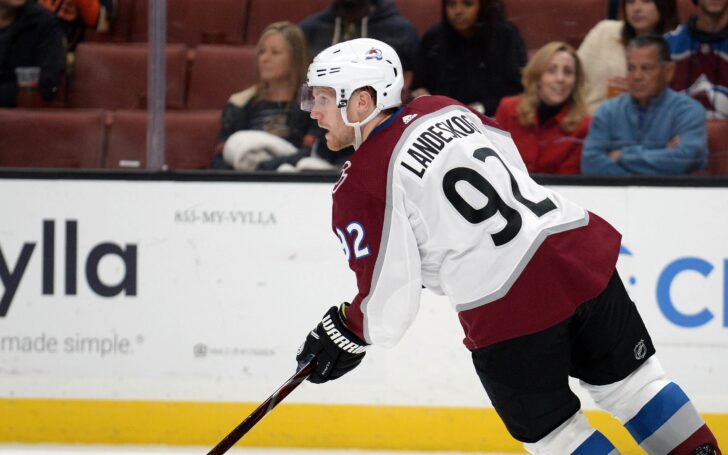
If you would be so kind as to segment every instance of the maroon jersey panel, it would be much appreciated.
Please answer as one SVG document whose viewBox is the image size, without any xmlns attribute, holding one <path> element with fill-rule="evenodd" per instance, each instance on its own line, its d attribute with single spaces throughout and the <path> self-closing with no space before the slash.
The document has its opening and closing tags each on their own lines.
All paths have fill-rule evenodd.
<svg viewBox="0 0 728 455">
<path fill-rule="evenodd" d="M 604 290 L 614 272 L 619 250 L 621 235 L 605 221 L 592 213 L 587 226 L 551 235 L 544 241 L 507 294 L 500 299 L 479 307 L 458 313 L 465 332 L 464 344 L 471 350 L 509 339 L 537 332 L 552 326 L 571 316 L 579 305 L 595 297 Z"/>
</svg>

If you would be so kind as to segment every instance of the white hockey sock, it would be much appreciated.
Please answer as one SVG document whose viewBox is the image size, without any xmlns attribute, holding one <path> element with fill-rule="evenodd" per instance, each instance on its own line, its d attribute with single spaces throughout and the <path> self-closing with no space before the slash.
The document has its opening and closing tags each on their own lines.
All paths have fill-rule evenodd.
<svg viewBox="0 0 728 455">
<path fill-rule="evenodd" d="M 688 454 L 703 443 L 716 445 L 714 437 L 689 399 L 679 386 L 667 380 L 657 358 L 653 356 L 638 369 L 622 381 L 604 386 L 593 386 L 582 382 L 583 386 L 588 389 L 598 406 L 609 412 L 622 422 L 635 440 L 648 454 Z"/>
<path fill-rule="evenodd" d="M 577 455 L 618 455 L 618 451 L 604 435 L 590 426 L 582 411 L 579 411 L 569 419 L 543 438 L 534 443 L 524 443 L 524 447 L 530 454 L 545 455 L 562 455 L 566 454 Z"/>
</svg>

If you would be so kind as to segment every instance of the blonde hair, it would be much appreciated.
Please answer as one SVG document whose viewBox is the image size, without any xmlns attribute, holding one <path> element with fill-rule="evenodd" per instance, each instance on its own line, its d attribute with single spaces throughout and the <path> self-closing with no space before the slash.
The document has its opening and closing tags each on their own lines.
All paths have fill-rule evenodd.
<svg viewBox="0 0 728 455">
<path fill-rule="evenodd" d="M 265 38 L 274 33 L 280 33 L 284 39 L 290 52 L 291 60 L 291 67 L 288 76 L 289 87 L 294 88 L 294 102 L 302 85 L 305 81 L 308 67 L 311 61 L 309 46 L 302 30 L 298 25 L 288 21 L 279 21 L 271 24 L 266 27 L 261 34 L 256 46 L 256 56 L 260 51 L 261 45 Z M 259 70 L 257 70 L 254 100 L 258 100 L 265 99 L 267 95 L 267 85 L 265 81 L 261 80 Z"/>
<path fill-rule="evenodd" d="M 530 127 L 534 125 L 536 120 L 536 112 L 541 101 L 539 97 L 539 87 L 542 75 L 546 70 L 551 59 L 557 52 L 567 52 L 573 59 L 575 63 L 576 77 L 575 86 L 566 102 L 569 106 L 568 112 L 561 122 L 561 126 L 564 131 L 570 132 L 576 129 L 588 112 L 584 99 L 583 90 L 585 79 L 583 68 L 574 48 L 565 42 L 554 41 L 545 45 L 535 53 L 524 68 L 522 76 L 522 83 L 524 87 L 524 91 L 517 109 L 518 120 L 524 127 Z"/>
</svg>

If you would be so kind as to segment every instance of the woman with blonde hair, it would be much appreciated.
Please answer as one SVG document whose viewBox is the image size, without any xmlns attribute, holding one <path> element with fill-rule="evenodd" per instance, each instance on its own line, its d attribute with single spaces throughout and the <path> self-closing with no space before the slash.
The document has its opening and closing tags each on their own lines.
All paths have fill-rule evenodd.
<svg viewBox="0 0 728 455">
<path fill-rule="evenodd" d="M 263 30 L 256 47 L 256 84 L 231 96 L 223 109 L 221 131 L 218 137 L 217 153 L 211 167 L 219 169 L 233 169 L 246 171 L 259 170 L 277 170 L 282 165 L 287 164 L 295 167 L 301 159 L 311 155 L 311 148 L 321 142 L 316 140 L 322 133 L 307 113 L 299 110 L 299 91 L 306 78 L 307 69 L 311 59 L 309 48 L 302 30 L 296 24 L 286 21 L 271 23 Z M 317 150 L 329 161 L 335 159 L 324 146 Z"/>
<path fill-rule="evenodd" d="M 574 48 L 563 42 L 550 42 L 536 52 L 523 70 L 522 81 L 525 90 L 521 95 L 505 98 L 501 101 L 495 116 L 499 124 L 511 134 L 530 173 L 578 174 L 580 170 L 580 163 L 583 141 L 587 134 L 590 120 L 582 93 L 584 82 L 584 71 Z"/>
</svg>

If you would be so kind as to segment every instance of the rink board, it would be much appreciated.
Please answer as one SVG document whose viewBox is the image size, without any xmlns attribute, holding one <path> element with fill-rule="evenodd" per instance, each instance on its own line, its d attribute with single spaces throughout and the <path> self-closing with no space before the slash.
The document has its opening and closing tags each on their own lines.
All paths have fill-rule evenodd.
<svg viewBox="0 0 728 455">
<path fill-rule="evenodd" d="M 329 305 L 354 297 L 354 280 L 330 226 L 330 183 L 211 182 L 2 179 L 0 183 L 0 248 L 11 279 L 0 287 L 0 435 L 0 441 L 207 444 L 222 436 L 291 374 L 297 346 Z M 620 270 L 656 342 L 661 361 L 671 377 L 687 391 L 724 442 L 728 436 L 728 296 L 728 188 L 558 186 L 554 188 L 601 215 L 624 232 Z M 401 344 L 389 351 L 372 348 L 362 367 L 339 381 L 322 386 L 303 384 L 243 442 L 252 446 L 341 447 L 509 451 L 518 449 L 497 420 L 472 369 L 457 318 L 445 299 L 424 291 L 420 315 Z M 626 433 L 602 413 L 588 414 L 619 444 L 630 444 Z M 590 398 L 576 389 L 586 408 L 593 409 Z"/>
<path fill-rule="evenodd" d="M 376 450 L 398 450 L 498 452 L 523 452 L 521 444 L 511 438 L 493 409 L 425 407 L 284 404 L 268 415 L 241 440 L 239 446 L 260 447 L 324 448 L 350 448 Z M 0 441 L 9 442 L 113 444 L 138 445 L 161 444 L 214 446 L 259 404 L 241 403 L 141 402 L 92 400 L 88 401 L 64 400 L 0 400 L 0 415 L 16 416 L 11 422 L 0 422 Z M 600 429 L 624 455 L 643 453 L 620 424 L 604 412 L 587 411 L 587 416 L 592 425 Z M 724 445 L 728 440 L 728 416 L 715 414 L 703 415 L 719 441 Z"/>
</svg>

